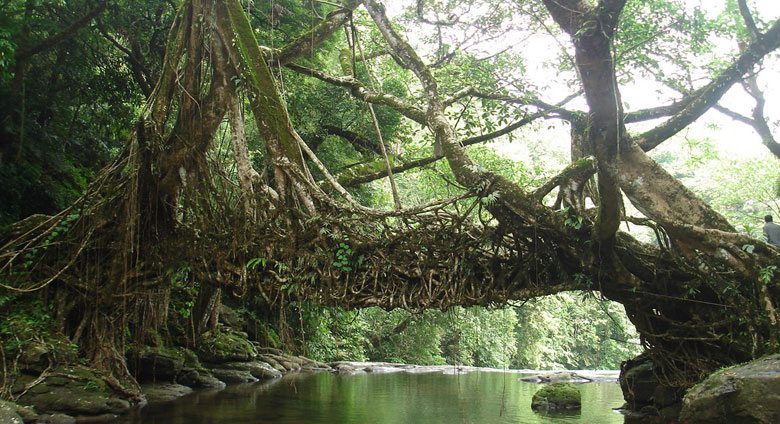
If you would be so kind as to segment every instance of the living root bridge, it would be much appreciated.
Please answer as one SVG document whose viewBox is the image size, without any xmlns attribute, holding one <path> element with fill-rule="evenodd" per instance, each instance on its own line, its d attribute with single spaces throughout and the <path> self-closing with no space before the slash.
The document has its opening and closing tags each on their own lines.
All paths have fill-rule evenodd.
<svg viewBox="0 0 780 424">
<path fill-rule="evenodd" d="M 304 229 L 290 234 L 290 228 L 266 226 L 263 232 L 252 235 L 254 250 L 264 255 L 257 258 L 234 258 L 232 263 L 249 263 L 246 286 L 238 290 L 257 290 L 271 303 L 283 298 L 301 301 L 307 300 L 349 308 L 377 306 L 387 309 L 400 308 L 412 309 L 435 308 L 443 309 L 455 305 L 498 305 L 513 299 L 527 299 L 566 290 L 585 289 L 585 285 L 571 278 L 566 271 L 568 267 L 557 251 L 555 242 L 531 238 L 538 229 L 528 228 L 527 234 L 505 234 L 498 228 L 473 224 L 468 216 L 449 212 L 442 208 L 421 213 L 379 218 L 353 214 L 320 216 L 307 222 Z"/>
<path fill-rule="evenodd" d="M 425 114 L 410 114 L 431 130 L 465 196 L 408 210 L 378 211 L 358 204 L 327 170 L 293 128 L 270 66 L 238 1 L 187 0 L 178 14 L 171 32 L 161 77 L 124 150 L 113 164 L 102 171 L 81 200 L 54 217 L 33 217 L 16 225 L 2 240 L 0 267 L 3 288 L 17 292 L 40 291 L 57 302 L 56 318 L 61 332 L 80 345 L 90 363 L 134 385 L 123 354 L 127 345 L 152 343 L 166 324 L 171 287 L 182 280 L 198 286 L 192 339 L 198 339 L 215 313 L 221 288 L 241 297 L 262 295 L 270 305 L 306 300 L 345 307 L 446 308 L 455 305 L 497 305 L 569 290 L 592 290 L 623 304 L 669 386 L 688 387 L 716 368 L 779 350 L 776 307 L 780 302 L 780 281 L 773 268 L 780 258 L 776 249 L 756 240 L 733 234 L 729 223 L 643 153 L 633 140 L 611 136 L 625 133 L 620 116 L 592 114 L 604 131 L 577 134 L 584 141 L 603 144 L 593 158 L 580 158 L 534 193 L 473 163 L 444 110 L 451 102 L 442 97 L 433 72 L 390 23 L 381 4 L 374 0 L 363 2 L 397 61 L 417 76 L 425 98 Z M 641 243 L 617 229 L 624 219 L 617 203 L 603 204 L 598 213 L 585 209 L 585 188 L 595 172 L 603 183 L 594 202 L 620 199 L 619 188 L 650 218 L 632 221 L 654 228 L 658 245 Z M 349 1 L 289 46 L 272 53 L 278 64 L 312 48 L 346 22 L 361 1 Z M 265 148 L 264 169 L 255 170 L 249 157 L 245 123 L 254 121 Z M 624 2 L 603 0 L 616 7 L 581 11 L 613 26 Z M 608 34 L 586 33 L 593 43 L 579 43 L 575 48 L 587 50 L 593 44 L 603 48 L 596 57 L 610 57 Z M 227 114 L 233 159 L 226 159 L 215 141 Z M 576 23 L 559 3 L 590 9 L 590 2 L 546 1 L 563 23 Z M 554 187 L 569 187 L 552 208 L 541 201 Z M 585 63 L 613 76 L 614 70 L 607 61 L 599 60 Z M 598 85 L 590 80 L 584 95 L 593 96 Z M 317 168 L 324 181 L 315 181 L 309 168 Z M 620 142 L 620 156 L 611 150 Z M 773 27 L 780 41 L 779 23 Z M 575 35 L 582 28 L 566 28 Z"/>
</svg>

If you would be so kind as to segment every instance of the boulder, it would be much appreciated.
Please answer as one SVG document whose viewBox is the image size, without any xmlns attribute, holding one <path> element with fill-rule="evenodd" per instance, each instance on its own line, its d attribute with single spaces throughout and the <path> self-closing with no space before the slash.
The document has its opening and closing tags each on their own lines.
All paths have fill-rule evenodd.
<svg viewBox="0 0 780 424">
<path fill-rule="evenodd" d="M 204 333 L 200 339 L 197 353 L 200 359 L 206 362 L 219 363 L 241 361 L 247 361 L 256 357 L 256 352 L 253 345 L 249 342 L 245 336 L 231 332 L 214 330 Z"/>
<path fill-rule="evenodd" d="M 265 362 L 269 364 L 270 366 L 278 371 L 282 374 L 288 372 L 288 370 L 275 359 L 270 355 L 260 355 L 260 359 Z"/>
<path fill-rule="evenodd" d="M 16 412 L 15 408 L 10 407 L 4 403 L 0 403 L 0 423 L 15 424 L 23 424 L 23 420 L 20 415 Z"/>
<path fill-rule="evenodd" d="M 231 308 L 224 304 L 220 304 L 218 311 L 218 318 L 220 322 L 233 329 L 238 330 L 243 329 L 246 325 L 246 319 L 240 314 Z"/>
<path fill-rule="evenodd" d="M 190 393 L 193 392 L 191 388 L 180 384 L 168 383 L 158 383 L 154 384 L 150 384 L 140 386 L 149 403 L 166 402 L 172 400 Z"/>
<path fill-rule="evenodd" d="M 229 369 L 214 368 L 209 370 L 215 378 L 228 384 L 233 383 L 250 383 L 259 381 L 258 378 L 254 377 L 250 372 L 245 370 Z"/>
<path fill-rule="evenodd" d="M 59 414 L 44 415 L 40 416 L 40 417 L 36 424 L 76 424 L 77 421 L 76 418 L 69 415 L 63 414 Z"/>
<path fill-rule="evenodd" d="M 75 347 L 67 341 L 63 336 L 52 335 L 49 342 L 33 341 L 22 351 L 18 363 L 20 369 L 29 373 L 31 371 L 36 374 L 40 374 L 42 372 L 52 364 L 59 365 L 77 364 L 78 358 Z"/>
<path fill-rule="evenodd" d="M 361 374 L 365 373 L 365 367 L 361 365 L 357 366 L 353 364 L 345 363 L 338 363 L 334 364 L 333 368 L 337 374 L 344 375 L 352 375 Z"/>
<path fill-rule="evenodd" d="M 541 388 L 533 395 L 531 407 L 536 410 L 572 410 L 581 408 L 581 395 L 579 390 L 574 384 L 566 382 L 559 382 L 550 384 Z"/>
<path fill-rule="evenodd" d="M 247 371 L 253 376 L 259 379 L 267 379 L 278 378 L 282 376 L 281 372 L 265 362 L 257 361 L 253 361 L 251 362 L 235 362 L 220 364 L 219 368 L 225 369 L 240 370 Z"/>
<path fill-rule="evenodd" d="M 716 372 L 699 384 L 690 389 L 684 397 L 680 420 L 693 424 L 706 423 L 759 423 L 763 424 L 780 423 L 780 355 L 776 354 Z"/>
<path fill-rule="evenodd" d="M 19 423 L 23 422 L 34 422 L 38 420 L 39 416 L 35 412 L 32 407 L 26 407 L 0 399 L 0 423 L 16 423 L 15 417 L 19 417 Z"/>
<path fill-rule="evenodd" d="M 550 383 L 561 382 L 588 382 L 593 381 L 593 379 L 570 371 L 562 371 L 558 372 L 554 372 L 524 377 L 520 379 L 521 381 L 530 382 Z"/>
<path fill-rule="evenodd" d="M 38 413 L 55 414 L 61 413 L 73 416 L 93 416 L 107 414 L 122 414 L 130 408 L 130 403 L 126 400 L 119 398 L 102 378 L 98 377 L 89 369 L 82 367 L 60 367 L 54 369 L 39 383 L 31 387 L 25 394 L 21 395 L 27 385 L 36 379 L 30 376 L 24 376 L 18 379 L 12 390 L 19 397 L 17 401 L 20 405 L 34 406 Z"/>
<path fill-rule="evenodd" d="M 370 373 L 377 374 L 386 374 L 399 372 L 403 372 L 404 370 L 403 368 L 397 367 L 379 366 L 374 367 L 369 367 L 365 368 L 365 371 Z"/>
<path fill-rule="evenodd" d="M 135 364 L 130 361 L 137 380 L 140 383 L 174 382 L 177 376 L 182 370 L 184 366 L 184 358 L 182 352 L 174 349 L 168 349 L 157 347 L 148 347 L 141 352 Z"/>
<path fill-rule="evenodd" d="M 177 383 L 185 385 L 194 388 L 215 388 L 220 389 L 224 388 L 226 384 L 215 377 L 211 373 L 204 369 L 198 369 L 186 368 L 177 377 Z"/>
<path fill-rule="evenodd" d="M 654 406 L 654 397 L 656 388 L 661 384 L 653 371 L 653 364 L 650 359 L 644 356 L 639 357 L 626 361 L 621 364 L 621 373 L 619 378 L 619 382 L 627 405 L 630 409 L 637 411 L 646 406 Z"/>
</svg>

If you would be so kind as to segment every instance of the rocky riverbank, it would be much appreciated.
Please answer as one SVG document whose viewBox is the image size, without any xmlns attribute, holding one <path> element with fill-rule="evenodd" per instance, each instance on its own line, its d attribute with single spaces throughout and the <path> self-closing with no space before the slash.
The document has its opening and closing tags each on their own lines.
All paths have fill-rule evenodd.
<svg viewBox="0 0 780 424">
<path fill-rule="evenodd" d="M 142 396 L 130 399 L 119 381 L 80 364 L 79 358 L 56 350 L 50 345 L 32 345 L 15 362 L 16 370 L 9 391 L 16 403 L 0 402 L 0 423 L 45 423 L 108 422 L 142 404 L 169 401 L 198 389 L 220 389 L 229 384 L 256 382 L 265 379 L 275 379 L 287 373 L 299 371 L 325 371 L 344 375 L 392 373 L 429 373 L 462 374 L 473 372 L 497 372 L 515 374 L 518 380 L 540 384 L 563 382 L 585 383 L 618 381 L 618 371 L 552 371 L 508 370 L 463 366 L 423 366 L 383 362 L 340 362 L 326 363 L 287 354 L 277 349 L 264 347 L 249 340 L 246 334 L 220 326 L 216 331 L 205 333 L 197 349 L 181 347 L 147 346 L 139 351 L 128 353 L 128 367 L 140 385 Z M 629 409 L 642 411 L 642 415 L 672 422 L 678 419 L 681 409 L 688 422 L 729 422 L 733 419 L 748 416 L 756 423 L 771 423 L 780 418 L 778 410 L 771 406 L 777 403 L 775 388 L 780 370 L 778 355 L 715 373 L 710 379 L 687 392 L 684 410 L 681 401 L 684 390 L 667 388 L 659 384 L 650 361 L 646 357 L 626 362 L 620 379 Z"/>
<path fill-rule="evenodd" d="M 203 341 L 196 350 L 179 347 L 146 346 L 139 352 L 129 352 L 128 368 L 142 388 L 142 397 L 128 398 L 126 387 L 113 378 L 81 364 L 79 358 L 60 354 L 45 344 L 29 347 L 15 365 L 14 374 L 4 375 L 13 383 L 7 385 L 10 397 L 16 401 L 0 403 L 0 423 L 47 423 L 104 422 L 112 420 L 136 406 L 151 402 L 167 401 L 201 388 L 224 388 L 226 384 L 253 382 L 281 377 L 285 373 L 303 370 L 332 370 L 330 365 L 303 357 L 289 355 L 277 349 L 262 347 L 248 340 L 245 334 L 224 328 L 203 336 Z"/>
<path fill-rule="evenodd" d="M 133 408 L 144 404 L 169 401 L 198 389 L 211 388 L 221 389 L 230 384 L 255 382 L 260 380 L 277 378 L 289 372 L 304 371 L 325 371 L 345 375 L 368 373 L 429 373 L 462 374 L 473 372 L 500 372 L 516 374 L 518 379 L 531 382 L 570 381 L 582 382 L 599 381 L 617 381 L 617 371 L 582 371 L 572 372 L 550 371 L 508 370 L 463 366 L 426 366 L 381 362 L 342 362 L 324 363 L 299 356 L 288 355 L 276 349 L 261 347 L 248 341 L 240 334 L 222 333 L 209 335 L 210 343 L 195 351 L 184 348 L 145 347 L 129 364 L 141 387 L 145 399 L 138 403 L 122 398 L 120 390 L 109 383 L 109 379 L 84 366 L 68 365 L 41 369 L 43 362 L 50 355 L 41 348 L 38 366 L 24 366 L 11 391 L 17 399 L 17 404 L 7 402 L 0 405 L 0 423 L 45 423 L 108 422 Z"/>
</svg>

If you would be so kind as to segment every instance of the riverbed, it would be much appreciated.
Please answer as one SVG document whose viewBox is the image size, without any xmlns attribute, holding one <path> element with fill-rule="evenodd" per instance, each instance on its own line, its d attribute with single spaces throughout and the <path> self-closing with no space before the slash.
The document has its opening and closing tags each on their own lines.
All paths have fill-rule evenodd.
<svg viewBox="0 0 780 424">
<path fill-rule="evenodd" d="M 466 373 L 450 372 L 408 373 L 402 372 L 343 375 L 327 372 L 301 372 L 288 374 L 281 378 L 249 384 L 231 385 L 224 389 L 197 391 L 170 402 L 145 405 L 118 419 L 116 424 L 246 424 L 274 423 L 278 424 L 371 423 L 381 424 L 414 423 L 597 423 L 602 424 L 623 423 L 623 416 L 614 410 L 623 404 L 622 394 L 616 382 L 596 382 L 578 385 L 582 394 L 582 411 L 565 414 L 548 414 L 531 411 L 531 395 L 542 386 L 520 380 L 524 373 L 475 371 Z"/>
</svg>

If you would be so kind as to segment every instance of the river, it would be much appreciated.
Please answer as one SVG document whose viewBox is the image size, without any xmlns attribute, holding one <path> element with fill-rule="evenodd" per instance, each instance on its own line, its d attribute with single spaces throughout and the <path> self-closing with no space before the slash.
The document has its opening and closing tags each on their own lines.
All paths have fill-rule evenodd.
<svg viewBox="0 0 780 424">
<path fill-rule="evenodd" d="M 619 385 L 615 382 L 581 384 L 582 408 L 579 412 L 560 415 L 547 415 L 532 411 L 530 407 L 532 394 L 542 386 L 518 380 L 521 374 L 505 372 L 474 372 L 456 375 L 439 373 L 413 374 L 405 373 L 342 375 L 325 372 L 312 373 L 291 373 L 279 379 L 250 384 L 231 385 L 224 389 L 198 391 L 167 403 L 148 405 L 120 418 L 116 423 L 129 424 L 252 424 L 269 423 L 285 424 L 356 423 L 388 424 L 409 423 L 453 424 L 462 423 L 587 423 L 598 424 L 623 423 L 623 416 L 612 409 L 622 405 L 623 401 Z"/>
</svg>

